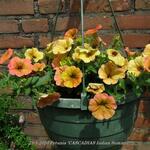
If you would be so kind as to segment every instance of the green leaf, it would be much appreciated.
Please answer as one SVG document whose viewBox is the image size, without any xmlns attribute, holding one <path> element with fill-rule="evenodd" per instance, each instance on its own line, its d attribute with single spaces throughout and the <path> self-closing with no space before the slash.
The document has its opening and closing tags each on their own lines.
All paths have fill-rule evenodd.
<svg viewBox="0 0 150 150">
<path fill-rule="evenodd" d="M 51 71 L 49 71 L 44 75 L 46 76 L 41 77 L 39 81 L 38 79 L 38 82 L 32 87 L 40 87 L 38 86 L 46 85 L 50 80 L 51 82 L 51 73 L 52 75 Z"/>
<path fill-rule="evenodd" d="M 31 91 L 31 88 L 26 88 L 25 90 L 25 94 L 26 96 L 30 95 Z"/>
<path fill-rule="evenodd" d="M 39 76 L 35 76 L 33 77 L 32 78 L 31 85 L 32 83 L 32 85 L 36 83 L 39 79 Z"/>
<path fill-rule="evenodd" d="M 125 91 L 126 91 L 126 86 L 125 81 L 126 80 L 122 79 L 120 80 L 119 81 L 119 82 L 118 86 Z"/>
<path fill-rule="evenodd" d="M 31 84 L 32 78 L 33 77 L 31 77 L 27 79 L 24 85 L 25 86 L 29 86 Z"/>
<path fill-rule="evenodd" d="M 145 83 L 149 84 L 150 86 L 150 78 L 146 80 L 145 79 Z"/>
</svg>

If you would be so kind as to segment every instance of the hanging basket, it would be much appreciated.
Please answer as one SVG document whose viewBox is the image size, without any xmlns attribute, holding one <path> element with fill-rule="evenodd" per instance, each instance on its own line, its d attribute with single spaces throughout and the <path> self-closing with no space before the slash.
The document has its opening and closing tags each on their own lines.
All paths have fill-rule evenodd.
<svg viewBox="0 0 150 150">
<path fill-rule="evenodd" d="M 126 141 L 133 128 L 136 117 L 137 117 L 138 99 L 136 96 L 133 96 L 133 93 L 127 96 L 126 103 L 123 104 L 119 104 L 115 114 L 112 118 L 108 120 L 100 121 L 94 119 L 91 114 L 88 110 L 81 110 L 81 99 L 62 99 L 51 106 L 48 106 L 42 109 L 39 109 L 40 118 L 49 136 L 53 141 L 58 142 L 58 149 L 71 150 L 89 150 L 93 149 L 94 150 L 101 149 L 116 150 L 120 148 L 122 142 Z"/>
<path fill-rule="evenodd" d="M 85 80 L 83 75 L 82 87 L 83 85 L 83 90 L 81 94 L 81 99 L 66 98 L 62 98 L 57 102 L 55 102 L 52 106 L 48 106 L 42 109 L 38 108 L 41 121 L 45 128 L 47 132 L 49 137 L 54 141 L 55 141 L 58 148 L 58 150 L 120 150 L 122 142 L 126 141 L 132 130 L 134 125 L 135 120 L 137 116 L 138 102 L 139 98 L 137 98 L 132 92 L 126 96 L 125 103 L 118 105 L 115 115 L 111 119 L 102 121 L 96 120 L 91 114 L 88 110 L 88 99 L 86 98 L 85 85 Z M 81 0 L 81 20 L 82 42 L 82 47 L 84 47 L 84 31 L 83 8 L 83 0 Z M 120 29 L 117 22 L 110 0 L 108 0 L 111 9 L 115 24 L 119 34 L 123 43 L 123 40 Z M 84 64 L 82 64 L 82 71 L 84 74 Z M 55 23 L 56 25 L 57 18 Z M 121 52 L 124 54 L 124 51 Z"/>
</svg>

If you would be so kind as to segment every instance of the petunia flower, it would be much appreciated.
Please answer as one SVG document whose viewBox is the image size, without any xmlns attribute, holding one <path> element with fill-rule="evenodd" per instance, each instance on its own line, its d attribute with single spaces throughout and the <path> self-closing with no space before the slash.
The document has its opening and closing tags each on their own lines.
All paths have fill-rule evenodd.
<svg viewBox="0 0 150 150">
<path fill-rule="evenodd" d="M 9 48 L 0 58 L 0 65 L 3 64 L 11 58 L 13 54 L 13 49 Z"/>
<path fill-rule="evenodd" d="M 139 56 L 134 59 L 129 61 L 128 66 L 128 73 L 132 74 L 137 77 L 141 74 L 141 71 L 142 73 L 144 69 L 143 60 L 144 60 L 142 56 Z"/>
<path fill-rule="evenodd" d="M 52 65 L 53 69 L 57 69 L 55 68 L 60 67 L 60 62 L 63 56 L 64 55 L 55 55 L 54 60 L 53 58 Z"/>
<path fill-rule="evenodd" d="M 88 63 L 95 60 L 96 56 L 98 56 L 100 53 L 101 52 L 97 49 L 93 49 L 89 44 L 85 43 L 84 46 L 84 48 L 79 46 L 75 49 L 75 51 L 72 56 L 75 61 L 80 61 L 81 59 L 84 63 Z"/>
<path fill-rule="evenodd" d="M 146 57 L 144 59 L 144 69 L 148 72 L 150 72 L 150 56 Z"/>
<path fill-rule="evenodd" d="M 43 63 L 35 63 L 33 66 L 33 71 L 38 72 L 39 71 L 43 71 L 43 69 L 47 66 Z"/>
<path fill-rule="evenodd" d="M 121 68 L 114 64 L 114 63 L 110 61 L 108 62 L 107 63 L 102 65 L 98 71 L 99 77 L 101 79 L 103 79 L 103 82 L 108 85 L 115 84 L 117 83 L 119 79 L 121 79 L 125 77 L 125 69 L 123 68 Z"/>
<path fill-rule="evenodd" d="M 136 52 L 132 51 L 127 47 L 124 48 L 126 49 L 124 49 L 128 56 L 132 56 L 136 55 Z"/>
<path fill-rule="evenodd" d="M 63 66 L 61 67 L 57 67 L 56 70 L 54 77 L 55 82 L 56 80 L 56 85 L 59 86 L 64 87 L 63 80 L 61 76 L 63 72 L 64 72 L 67 66 Z"/>
<path fill-rule="evenodd" d="M 81 83 L 83 74 L 82 73 L 80 69 L 74 66 L 68 66 L 64 71 L 61 76 L 62 80 L 63 78 L 63 83 L 65 87 L 70 88 L 76 87 Z"/>
<path fill-rule="evenodd" d="M 104 84 L 96 83 L 89 83 L 87 89 L 88 92 L 95 94 L 102 93 L 105 89 Z"/>
<path fill-rule="evenodd" d="M 116 101 L 115 100 L 113 96 L 109 96 L 109 95 L 105 93 L 100 93 L 102 94 L 97 94 L 93 97 L 95 98 L 90 99 L 88 108 L 90 112 L 91 111 L 92 112 L 92 116 L 97 119 L 100 120 L 109 119 L 115 114 L 115 110 L 117 107 Z"/>
<path fill-rule="evenodd" d="M 78 29 L 77 28 L 73 28 L 71 29 L 70 29 L 65 33 L 64 38 L 69 38 L 74 39 L 75 38 L 77 33 L 78 33 Z"/>
<path fill-rule="evenodd" d="M 113 49 L 108 49 L 107 52 L 108 58 L 112 61 L 117 65 L 119 66 L 123 66 L 125 63 L 125 58 L 117 51 Z"/>
<path fill-rule="evenodd" d="M 53 92 L 55 93 L 48 94 L 44 94 L 40 97 L 38 103 L 37 101 L 37 106 L 40 108 L 44 108 L 44 107 L 52 105 L 54 102 L 58 101 L 61 95 L 57 92 Z"/>
<path fill-rule="evenodd" d="M 147 44 L 145 47 L 145 48 L 142 54 L 143 54 L 144 57 L 149 56 L 150 56 L 150 44 Z"/>
<path fill-rule="evenodd" d="M 98 32 L 98 30 L 102 29 L 102 25 L 97 25 L 95 28 L 87 30 L 84 34 L 85 36 L 90 35 L 92 35 Z"/>
<path fill-rule="evenodd" d="M 70 51 L 72 47 L 73 41 L 71 38 L 68 38 L 64 39 L 60 39 L 48 44 L 47 47 L 47 51 L 48 53 L 52 53 L 56 55 L 60 54 L 64 54 Z"/>
<path fill-rule="evenodd" d="M 25 57 L 31 60 L 34 60 L 34 62 L 38 62 L 38 61 L 43 59 L 44 57 L 44 53 L 39 51 L 37 48 L 33 48 L 31 49 L 27 49 L 25 53 Z"/>
<path fill-rule="evenodd" d="M 56 85 L 63 87 L 71 88 L 76 87 L 81 83 L 83 74 L 82 73 L 80 69 L 74 66 L 62 66 L 64 67 L 60 67 L 56 68 L 55 76 L 54 77 L 55 82 L 56 80 Z"/>
<path fill-rule="evenodd" d="M 15 75 L 19 77 L 23 77 L 22 76 L 30 74 L 32 71 L 33 65 L 32 67 L 31 60 L 27 59 L 22 59 L 18 57 L 15 57 L 11 59 L 8 65 L 9 71 L 9 72 L 11 75 Z"/>
</svg>

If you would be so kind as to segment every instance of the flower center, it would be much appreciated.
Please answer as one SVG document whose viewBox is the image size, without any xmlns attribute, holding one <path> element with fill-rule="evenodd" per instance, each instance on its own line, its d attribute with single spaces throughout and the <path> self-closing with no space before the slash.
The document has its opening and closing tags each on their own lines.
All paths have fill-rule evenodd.
<svg viewBox="0 0 150 150">
<path fill-rule="evenodd" d="M 142 70 L 143 72 L 143 67 L 142 66 L 138 66 L 137 70 L 141 72 Z"/>
<path fill-rule="evenodd" d="M 93 55 L 95 53 L 93 52 L 88 52 L 87 55 L 87 57 L 89 57 Z"/>
<path fill-rule="evenodd" d="M 113 56 L 117 56 L 118 53 L 114 51 L 112 53 Z"/>
<path fill-rule="evenodd" d="M 70 76 L 72 78 L 76 78 L 76 74 L 75 73 L 71 73 Z"/>
<path fill-rule="evenodd" d="M 108 104 L 107 101 L 103 100 L 104 101 L 101 101 L 99 105 L 103 105 L 104 106 Z"/>
<path fill-rule="evenodd" d="M 23 68 L 23 64 L 21 63 L 19 64 L 17 64 L 16 69 L 18 70 L 22 70 Z"/>
</svg>

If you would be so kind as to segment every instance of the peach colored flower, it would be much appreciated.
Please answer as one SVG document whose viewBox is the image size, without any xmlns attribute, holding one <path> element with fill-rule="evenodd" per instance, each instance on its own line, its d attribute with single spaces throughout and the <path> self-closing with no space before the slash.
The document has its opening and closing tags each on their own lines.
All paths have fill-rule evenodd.
<svg viewBox="0 0 150 150">
<path fill-rule="evenodd" d="M 117 83 L 119 79 L 121 79 L 125 77 L 125 70 L 126 72 L 125 68 L 121 68 L 114 64 L 114 63 L 110 61 L 108 62 L 107 63 L 102 65 L 99 70 L 98 72 L 100 80 L 101 79 L 103 79 L 103 82 L 108 85 L 115 84 Z"/>
<path fill-rule="evenodd" d="M 70 38 L 74 39 L 75 38 L 77 33 L 78 33 L 78 29 L 77 28 L 73 28 L 71 29 L 70 29 L 65 33 L 64 38 Z"/>
<path fill-rule="evenodd" d="M 0 58 L 0 64 L 3 64 L 11 58 L 13 54 L 13 49 L 9 48 Z"/>
<path fill-rule="evenodd" d="M 19 77 L 23 77 L 22 76 L 30 74 L 32 71 L 33 65 L 32 67 L 31 60 L 27 59 L 22 59 L 18 57 L 15 57 L 11 59 L 8 65 L 9 71 L 9 72 L 11 75 L 15 75 Z"/>
<path fill-rule="evenodd" d="M 56 85 L 59 86 L 64 87 L 63 83 L 63 79 L 61 77 L 62 73 L 63 73 L 67 66 L 63 66 L 61 67 L 57 67 L 56 70 L 54 77 L 55 82 L 56 80 Z"/>
<path fill-rule="evenodd" d="M 144 59 L 144 69 L 149 72 L 150 72 L 150 56 L 146 57 Z"/>
<path fill-rule="evenodd" d="M 98 32 L 98 30 L 102 29 L 102 25 L 97 25 L 95 28 L 87 30 L 84 35 L 85 35 L 85 36 L 94 34 Z"/>
<path fill-rule="evenodd" d="M 53 58 L 52 65 L 53 69 L 57 69 L 55 68 L 60 67 L 60 62 L 63 56 L 64 55 L 55 55 L 54 60 Z"/>
<path fill-rule="evenodd" d="M 131 51 L 128 47 L 124 47 L 126 48 L 124 49 L 128 56 L 134 56 L 136 53 L 137 52 Z"/>
<path fill-rule="evenodd" d="M 61 95 L 57 92 L 56 92 L 49 94 L 45 94 L 40 97 L 38 103 L 37 101 L 37 106 L 40 108 L 44 108 L 44 107 L 52 105 L 54 102 L 58 101 Z"/>
<path fill-rule="evenodd" d="M 47 66 L 43 63 L 35 63 L 33 66 L 33 71 L 38 72 L 39 71 L 43 71 L 43 69 Z"/>
<path fill-rule="evenodd" d="M 108 119 L 109 119 L 115 114 L 115 110 L 117 107 L 116 101 L 115 100 L 113 96 L 109 96 L 109 95 L 105 93 L 100 93 L 102 94 L 97 94 L 93 97 L 95 98 L 90 99 L 88 108 L 90 112 L 91 110 L 93 117 L 94 117 L 99 120 Z"/>
</svg>

